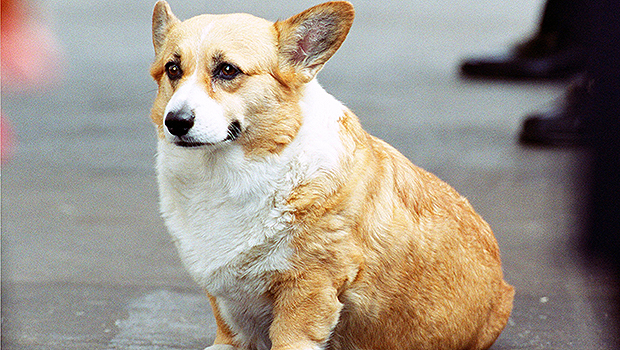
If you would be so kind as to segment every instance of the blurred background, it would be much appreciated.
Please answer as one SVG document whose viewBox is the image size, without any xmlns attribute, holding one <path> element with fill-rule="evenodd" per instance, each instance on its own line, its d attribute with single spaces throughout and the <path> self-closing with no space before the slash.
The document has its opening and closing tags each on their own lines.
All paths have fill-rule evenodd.
<svg viewBox="0 0 620 350">
<path fill-rule="evenodd" d="M 154 1 L 33 1 L 26 17 L 47 29 L 34 35 L 31 51 L 7 51 L 5 5 L 3 0 L 2 89 L 3 142 L 2 180 L 2 349 L 204 349 L 214 339 L 214 325 L 206 298 L 183 269 L 158 212 L 154 164 L 156 136 L 148 114 L 157 89 L 148 72 L 152 57 L 151 16 Z M 576 248 L 584 191 L 578 180 L 583 174 L 584 152 L 577 148 L 541 148 L 520 146 L 516 139 L 525 114 L 548 104 L 564 92 L 568 82 L 497 82 L 462 79 L 458 74 L 462 57 L 493 51 L 535 31 L 544 1 L 471 0 L 388 2 L 353 0 L 357 16 L 346 42 L 318 76 L 319 83 L 357 114 L 368 131 L 394 145 L 416 164 L 438 175 L 467 197 L 494 230 L 501 249 L 506 278 L 517 290 L 513 314 L 507 327 L 492 349 L 612 349 L 616 341 L 609 331 L 613 326 L 613 286 L 605 271 L 586 266 Z M 174 13 L 183 20 L 202 13 L 246 12 L 275 21 L 287 18 L 314 5 L 319 1 L 170 1 Z M 37 68 L 20 75 L 5 67 L 5 58 L 21 63 L 39 51 L 49 54 Z"/>
</svg>

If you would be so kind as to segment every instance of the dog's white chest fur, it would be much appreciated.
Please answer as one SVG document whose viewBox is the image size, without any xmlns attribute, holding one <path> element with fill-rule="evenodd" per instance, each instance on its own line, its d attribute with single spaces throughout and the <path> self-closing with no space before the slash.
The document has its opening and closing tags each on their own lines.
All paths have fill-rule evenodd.
<svg viewBox="0 0 620 350">
<path fill-rule="evenodd" d="M 183 261 L 193 278 L 212 295 L 216 296 L 222 315 L 240 337 L 239 342 L 255 344 L 268 341 L 267 331 L 270 322 L 271 306 L 261 300 L 262 294 L 267 290 L 268 273 L 287 268 L 291 250 L 288 244 L 291 216 L 284 205 L 282 189 L 291 186 L 278 180 L 279 172 L 265 164 L 244 164 L 238 150 L 231 149 L 210 154 L 197 150 L 187 150 L 159 141 L 159 175 L 162 211 Z"/>
<path fill-rule="evenodd" d="M 224 318 L 241 328 L 234 330 L 247 341 L 256 342 L 258 334 L 248 325 L 270 322 L 270 306 L 260 298 L 268 286 L 270 273 L 287 269 L 293 252 L 290 243 L 293 216 L 285 201 L 295 187 L 321 173 L 332 171 L 338 166 L 342 146 L 339 134 L 338 120 L 343 115 L 344 107 L 315 82 L 311 82 L 307 87 L 300 105 L 305 119 L 296 138 L 282 153 L 259 159 L 247 159 L 241 147 L 232 144 L 216 150 L 182 148 L 162 139 L 159 143 L 157 164 L 162 213 L 184 263 L 195 280 L 218 300 Z"/>
<path fill-rule="evenodd" d="M 290 253 L 287 242 L 290 217 L 283 202 L 286 188 L 292 186 L 279 179 L 280 171 L 269 164 L 245 162 L 241 150 L 233 147 L 211 153 L 201 150 L 183 149 L 160 140 L 158 163 L 162 213 L 179 249 L 182 258 L 193 277 L 212 294 L 227 291 L 237 285 L 236 279 L 246 276 L 252 276 L 260 279 L 260 275 L 270 271 L 286 268 L 286 262 Z"/>
</svg>

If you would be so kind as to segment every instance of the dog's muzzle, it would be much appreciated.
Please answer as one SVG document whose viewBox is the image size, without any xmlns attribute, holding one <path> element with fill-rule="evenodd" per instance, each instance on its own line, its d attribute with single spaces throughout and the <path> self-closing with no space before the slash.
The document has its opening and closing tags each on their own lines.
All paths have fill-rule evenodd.
<svg viewBox="0 0 620 350">
<path fill-rule="evenodd" d="M 176 112 L 169 112 L 166 116 L 164 122 L 165 126 L 170 134 L 175 136 L 175 144 L 185 147 L 197 147 L 215 144 L 217 142 L 204 142 L 187 134 L 195 124 L 195 115 L 183 109 Z M 221 142 L 232 141 L 236 140 L 241 134 L 242 130 L 241 123 L 235 119 L 228 126 L 226 139 L 221 140 Z"/>
</svg>

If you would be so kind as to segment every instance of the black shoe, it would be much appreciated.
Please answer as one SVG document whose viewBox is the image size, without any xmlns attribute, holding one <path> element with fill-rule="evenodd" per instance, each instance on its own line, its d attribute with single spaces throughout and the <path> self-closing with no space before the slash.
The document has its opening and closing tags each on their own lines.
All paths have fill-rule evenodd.
<svg viewBox="0 0 620 350">
<path fill-rule="evenodd" d="M 460 68 L 462 76 L 468 78 L 531 80 L 548 80 L 565 79 L 583 71 L 585 66 L 585 56 L 582 49 L 578 46 L 560 47 L 558 43 L 557 36 L 551 33 L 543 34 L 539 33 L 529 40 L 517 46 L 508 52 L 501 54 L 483 57 L 470 58 L 463 61 Z"/>
<path fill-rule="evenodd" d="M 536 113 L 530 115 L 524 120 L 519 138 L 520 143 L 526 145 L 563 147 L 582 146 L 585 144 L 585 129 L 582 116 L 583 111 L 582 107 L 589 90 L 589 82 L 584 79 L 571 86 L 564 97 L 557 106 L 548 110 Z"/>
<path fill-rule="evenodd" d="M 542 146 L 570 147 L 583 145 L 583 127 L 579 118 L 560 109 L 554 109 L 549 111 L 531 115 L 527 117 L 523 123 L 522 130 L 519 138 L 519 142 L 525 145 Z"/>
</svg>

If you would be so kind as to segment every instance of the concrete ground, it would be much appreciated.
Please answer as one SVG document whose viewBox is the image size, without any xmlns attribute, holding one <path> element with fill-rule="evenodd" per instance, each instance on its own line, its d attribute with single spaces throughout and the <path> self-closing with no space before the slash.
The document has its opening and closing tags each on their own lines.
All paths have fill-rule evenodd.
<svg viewBox="0 0 620 350">
<path fill-rule="evenodd" d="M 18 93 L 5 89 L 2 93 L 2 113 L 13 123 L 19 146 L 12 160 L 2 166 L 2 349 L 201 349 L 212 343 L 215 328 L 206 298 L 183 269 L 158 213 L 156 184 L 154 173 L 155 133 L 147 115 L 157 87 L 147 73 L 152 56 L 150 18 L 154 1 L 40 1 L 65 48 L 64 83 L 51 89 Z M 368 130 L 399 148 L 413 162 L 437 174 L 466 196 L 494 229 L 501 248 L 506 278 L 517 290 L 512 318 L 493 349 L 611 349 L 618 345 L 608 331 L 613 328 L 611 308 L 613 286 L 602 269 L 586 268 L 576 246 L 583 192 L 577 180 L 584 155 L 578 150 L 526 148 L 518 145 L 516 138 L 524 114 L 547 104 L 564 90 L 565 84 L 471 82 L 461 80 L 456 73 L 460 57 L 503 47 L 533 31 L 542 1 L 465 0 L 395 3 L 354 1 L 358 16 L 347 41 L 318 77 L 324 87 L 356 112 Z M 273 20 L 287 17 L 317 3 L 313 1 L 171 1 L 172 8 L 181 19 L 204 13 L 248 12 Z"/>
</svg>

